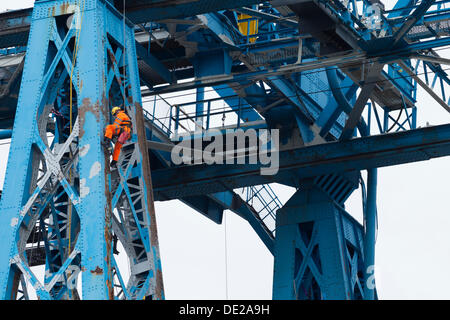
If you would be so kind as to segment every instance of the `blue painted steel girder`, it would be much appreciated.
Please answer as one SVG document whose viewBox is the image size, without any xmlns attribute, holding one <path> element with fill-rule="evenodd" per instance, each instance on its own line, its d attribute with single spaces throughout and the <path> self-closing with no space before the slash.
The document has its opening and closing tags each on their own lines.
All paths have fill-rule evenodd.
<svg viewBox="0 0 450 320">
<path fill-rule="evenodd" d="M 240 7 L 249 6 L 259 3 L 259 0 L 231 0 L 227 1 L 217 0 L 197 0 L 179 1 L 181 0 L 170 1 L 166 0 L 162 1 L 152 1 L 148 0 L 142 1 L 129 1 L 126 1 L 126 11 L 127 18 L 135 24 L 157 21 L 167 19 L 191 17 L 195 15 Z M 31 22 L 31 8 L 20 10 L 0 14 L 0 47 L 10 47 L 20 45 L 24 45 L 27 43 L 29 27 Z M 122 1 L 110 1 L 117 2 L 116 7 L 122 12 Z"/>
<path fill-rule="evenodd" d="M 336 170 L 349 170 L 353 169 L 352 165 L 358 168 L 368 168 L 375 164 L 377 166 L 389 165 L 393 163 L 403 163 L 409 161 L 413 161 L 425 159 L 428 157 L 447 155 L 446 151 L 448 147 L 441 136 L 435 140 L 426 140 L 431 143 L 423 146 L 424 150 L 431 150 L 431 154 L 421 155 L 420 146 L 414 142 L 404 138 L 400 144 L 396 139 L 399 137 L 395 136 L 392 148 L 406 148 L 401 155 L 395 155 L 386 149 L 378 149 L 377 144 L 382 142 L 368 142 L 371 146 L 375 146 L 377 153 L 373 158 L 366 158 L 360 160 L 361 154 L 370 154 L 367 150 L 360 149 L 357 142 L 346 147 L 352 149 L 348 154 L 343 156 L 335 150 L 327 150 L 330 152 L 338 155 L 337 165 Z M 226 181 L 229 182 L 231 186 L 241 185 L 242 183 L 253 184 L 257 184 L 258 182 L 266 182 L 277 181 L 293 185 L 297 185 L 298 181 L 296 183 L 295 179 L 304 177 L 309 175 L 303 175 L 302 170 L 311 167 L 314 174 L 320 174 L 324 172 L 331 172 L 333 169 L 327 168 L 321 161 L 329 156 L 325 153 L 317 152 L 318 157 L 312 161 L 315 163 L 304 164 L 304 169 L 291 169 L 291 167 L 296 167 L 299 165 L 294 161 L 299 161 L 297 157 L 292 163 L 292 159 L 287 157 L 289 165 L 288 167 L 284 167 L 278 176 L 265 178 L 257 177 L 254 171 L 258 171 L 258 167 L 249 169 L 256 169 L 253 171 L 248 171 L 249 167 L 242 167 L 244 174 L 248 174 L 248 180 L 244 183 L 244 178 L 239 175 L 240 174 L 234 175 L 237 171 L 232 172 L 237 168 L 231 166 L 230 171 L 225 173 L 226 177 L 225 179 L 228 179 L 228 175 L 233 177 Z M 186 183 L 201 185 L 201 192 L 200 189 L 186 190 L 188 196 L 209 192 L 213 190 L 221 190 L 219 185 L 218 189 L 210 188 L 209 187 L 208 183 L 222 179 L 222 177 L 217 178 L 217 172 L 211 172 L 215 170 L 220 171 L 216 168 L 209 170 L 205 170 L 206 178 L 203 176 L 201 171 L 196 168 L 192 168 L 194 171 L 192 175 L 187 177 L 187 179 L 193 178 Z M 396 54 L 403 57 L 407 57 L 410 53 L 419 48 L 426 48 L 438 45 L 443 45 L 449 41 L 446 37 L 439 42 L 434 41 L 434 42 L 414 44 L 417 47 L 403 47 L 399 48 Z M 159 68 L 165 80 L 169 82 L 173 77 L 164 67 L 156 61 L 155 68 Z M 133 4 L 138 5 L 149 5 L 150 7 L 154 5 L 161 5 L 162 1 L 138 1 L 129 1 Z M 156 197 L 174 197 L 169 185 L 168 189 L 160 190 Z M 411 155 L 412 154 L 418 157 L 408 160 L 400 159 L 401 156 Z M 179 172 L 185 168 L 177 168 L 175 169 L 169 169 L 171 175 L 175 171 Z M 176 11 L 170 11 L 171 15 L 177 16 L 177 9 L 173 9 Z M 224 207 L 230 206 L 229 202 L 224 201 L 223 206 Z M 149 64 L 152 64 L 151 57 L 146 59 Z M 329 145 L 323 145 L 319 146 L 327 149 Z M 241 79 L 246 80 L 247 75 L 243 75 Z M 362 140 L 358 143 L 366 143 L 368 140 Z M 424 133 L 428 138 L 432 134 Z M 216 1 L 210 1 L 209 3 L 216 3 Z M 200 182 L 199 176 L 204 180 Z M 227 197 L 233 194 L 229 193 L 228 192 Z M 299 152 L 303 152 L 303 150 L 296 150 Z M 305 149 L 307 153 L 310 149 Z M 159 8 L 163 8 L 164 6 L 159 6 Z M 177 8 L 180 10 L 185 10 L 181 8 Z M 185 12 L 180 14 L 182 15 L 186 14 Z M 294 173 L 294 178 L 292 177 L 292 173 Z M 203 83 L 198 86 L 202 87 Z M 351 157 L 355 156 L 356 160 Z M 352 158 L 349 162 L 348 158 Z M 294 158 L 299 154 L 297 153 Z M 185 182 L 183 179 L 181 182 Z"/>
<path fill-rule="evenodd" d="M 136 24 L 151 21 L 157 21 L 165 19 L 180 18 L 190 17 L 199 14 L 253 5 L 262 2 L 259 0 L 231 0 L 227 1 L 219 0 L 166 0 L 159 1 L 143 0 L 132 0 L 130 1 L 126 1 L 127 12 L 127 16 L 132 22 Z M 114 1 L 117 2 L 116 7 L 121 11 L 122 1 Z"/>
<path fill-rule="evenodd" d="M 274 264 L 273 298 L 284 300 L 341 300 L 360 299 L 364 298 L 364 290 L 366 286 L 364 280 L 364 257 L 363 242 L 364 232 L 361 225 L 319 189 L 311 184 L 306 184 L 305 187 L 295 193 L 277 214 L 277 234 L 275 243 Z"/>
<path fill-rule="evenodd" d="M 349 141 L 333 142 L 286 151 L 280 151 L 279 172 L 273 176 L 264 176 L 260 175 L 261 164 L 201 165 L 185 166 L 153 171 L 152 175 L 156 199 L 171 199 L 186 195 L 201 194 L 207 192 L 216 192 L 225 191 L 222 182 L 233 188 L 277 182 L 293 186 L 298 186 L 300 179 L 330 173 L 343 172 L 351 170 L 362 170 L 370 168 L 389 166 L 431 159 L 450 155 L 450 125 L 442 125 L 395 133 L 379 135 L 353 139 Z M 184 187 L 180 190 L 179 185 Z"/>
</svg>

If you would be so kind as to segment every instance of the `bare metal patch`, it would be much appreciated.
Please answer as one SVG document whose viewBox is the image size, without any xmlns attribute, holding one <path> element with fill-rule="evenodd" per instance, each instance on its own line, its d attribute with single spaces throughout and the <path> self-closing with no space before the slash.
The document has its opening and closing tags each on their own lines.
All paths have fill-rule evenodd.
<svg viewBox="0 0 450 320">
<path fill-rule="evenodd" d="M 84 178 L 80 180 L 80 198 L 82 198 L 86 197 L 89 193 L 90 191 L 89 187 L 86 186 L 86 179 Z"/>
<path fill-rule="evenodd" d="M 90 144 L 87 144 L 80 148 L 79 153 L 80 157 L 84 157 L 88 152 L 90 148 Z"/>
<path fill-rule="evenodd" d="M 100 162 L 96 161 L 92 166 L 90 170 L 89 180 L 96 176 L 98 175 L 101 170 L 101 166 Z"/>
</svg>

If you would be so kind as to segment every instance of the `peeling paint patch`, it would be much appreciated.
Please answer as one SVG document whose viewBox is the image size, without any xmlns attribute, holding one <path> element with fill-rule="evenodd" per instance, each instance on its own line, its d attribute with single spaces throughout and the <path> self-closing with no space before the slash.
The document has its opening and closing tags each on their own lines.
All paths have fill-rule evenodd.
<svg viewBox="0 0 450 320">
<path fill-rule="evenodd" d="M 100 162 L 96 161 L 92 166 L 90 170 L 89 180 L 90 179 L 91 179 L 99 174 L 100 170 L 101 170 L 101 166 Z"/>
<path fill-rule="evenodd" d="M 103 269 L 98 266 L 97 266 L 95 270 L 91 270 L 90 272 L 95 275 L 102 275 L 103 273 Z"/>
<path fill-rule="evenodd" d="M 233 40 L 231 39 L 226 35 L 222 33 L 215 32 L 216 34 L 223 42 L 232 46 L 235 46 L 235 44 Z M 197 17 L 201 22 L 204 26 L 208 27 L 210 25 L 208 19 L 209 18 L 205 15 L 197 15 Z"/>
<path fill-rule="evenodd" d="M 12 226 L 10 227 L 15 227 L 18 223 L 18 218 L 12 218 L 11 221 L 10 225 Z"/>
<path fill-rule="evenodd" d="M 84 157 L 88 152 L 90 148 L 90 144 L 87 144 L 80 148 L 79 153 L 80 157 Z"/>
<path fill-rule="evenodd" d="M 89 193 L 90 191 L 89 187 L 86 186 L 86 179 L 84 178 L 80 180 L 80 198 L 82 198 L 86 197 Z"/>
<path fill-rule="evenodd" d="M 207 26 L 208 22 L 208 20 L 206 16 L 204 15 L 197 15 L 197 18 L 201 21 L 203 25 Z"/>
<path fill-rule="evenodd" d="M 71 194 L 70 197 L 71 201 L 73 204 L 74 205 L 78 205 L 79 203 L 79 199 L 74 197 L 76 196 L 73 194 Z"/>
<path fill-rule="evenodd" d="M 91 105 L 91 102 L 89 98 L 84 98 L 82 102 L 82 104 L 79 108 L 80 129 L 79 134 L 79 138 L 82 139 L 85 133 L 84 127 L 86 122 L 91 123 L 92 119 L 88 116 L 90 115 L 92 116 L 96 119 L 93 121 L 99 122 L 100 118 L 100 107 L 98 103 L 98 101 L 95 105 Z"/>
<path fill-rule="evenodd" d="M 233 41 L 227 36 L 223 34 L 220 34 L 218 35 L 221 40 L 226 43 L 233 46 L 235 45 Z"/>
</svg>

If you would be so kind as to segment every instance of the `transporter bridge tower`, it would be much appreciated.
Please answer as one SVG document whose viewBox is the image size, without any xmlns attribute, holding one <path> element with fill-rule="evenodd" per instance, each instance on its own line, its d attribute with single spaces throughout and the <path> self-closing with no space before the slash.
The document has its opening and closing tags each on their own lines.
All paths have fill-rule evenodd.
<svg viewBox="0 0 450 320">
<path fill-rule="evenodd" d="M 418 87 L 432 97 L 437 107 L 449 111 L 450 80 L 445 70 L 450 60 L 439 54 L 450 44 L 450 1 L 412 0 L 385 1 L 369 0 L 35 0 L 34 7 L 0 13 L 0 139 L 11 139 L 0 203 L 0 299 L 165 299 L 154 202 L 177 199 L 220 225 L 226 209 L 245 219 L 274 257 L 273 299 L 377 299 L 374 271 L 377 224 L 377 168 L 431 159 L 450 155 L 450 124 L 416 129 L 416 119 L 423 107 L 416 102 Z M 173 162 L 173 150 L 180 139 L 201 147 L 212 130 L 220 138 L 237 129 L 245 133 L 256 132 L 258 143 L 266 140 L 268 129 L 278 140 L 270 145 L 270 155 L 279 155 L 276 173 L 261 174 L 267 164 L 250 162 L 208 163 L 196 156 L 197 149 L 183 157 L 195 161 Z M 131 138 L 124 144 L 116 167 L 110 166 L 110 153 L 102 144 L 106 125 L 113 123 L 112 108 L 118 106 L 125 110 L 132 120 Z M 345 211 L 345 202 L 356 189 L 362 191 L 364 225 Z M 274 182 L 295 188 L 295 193 L 285 204 L 279 200 Z M 231 154 L 231 160 L 250 160 L 253 146 L 246 144 Z M 131 270 L 121 270 L 119 256 L 127 258 Z"/>
</svg>

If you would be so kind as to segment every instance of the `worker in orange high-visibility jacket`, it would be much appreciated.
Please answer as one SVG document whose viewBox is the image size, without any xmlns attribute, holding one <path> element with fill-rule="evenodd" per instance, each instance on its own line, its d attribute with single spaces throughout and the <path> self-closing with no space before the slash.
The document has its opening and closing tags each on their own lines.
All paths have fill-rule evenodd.
<svg viewBox="0 0 450 320">
<path fill-rule="evenodd" d="M 104 139 L 104 145 L 109 147 L 114 137 L 118 138 L 115 144 L 113 152 L 113 159 L 110 166 L 115 166 L 118 160 L 122 146 L 131 136 L 131 131 L 132 123 L 128 115 L 122 110 L 118 107 L 114 107 L 112 110 L 112 114 L 115 118 L 114 123 L 106 127 Z"/>
</svg>

